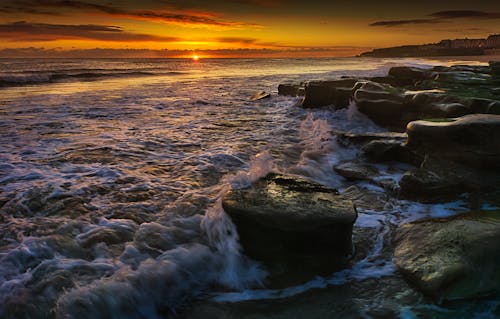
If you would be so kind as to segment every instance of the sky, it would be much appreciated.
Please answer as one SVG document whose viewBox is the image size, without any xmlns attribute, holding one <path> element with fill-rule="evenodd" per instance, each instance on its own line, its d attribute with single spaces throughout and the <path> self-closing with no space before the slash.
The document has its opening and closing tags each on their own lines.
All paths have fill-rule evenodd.
<svg viewBox="0 0 500 319">
<path fill-rule="evenodd" d="M 420 44 L 437 42 L 442 39 L 469 38 L 482 38 L 500 32 L 500 1 L 482 0 L 471 1 L 455 0 L 382 1 L 346 0 L 315 1 L 309 0 L 121 0 L 0 0 L 0 57 L 18 56 L 45 57 L 63 56 L 84 57 L 187 57 L 197 54 L 201 57 L 306 57 L 351 56 L 375 48 L 412 44 Z"/>
</svg>

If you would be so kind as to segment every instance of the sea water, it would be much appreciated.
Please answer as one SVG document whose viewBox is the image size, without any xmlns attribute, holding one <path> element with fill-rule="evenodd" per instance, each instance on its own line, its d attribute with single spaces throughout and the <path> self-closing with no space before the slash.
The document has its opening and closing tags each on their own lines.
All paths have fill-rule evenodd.
<svg viewBox="0 0 500 319">
<path fill-rule="evenodd" d="M 360 209 L 356 230 L 373 229 L 369 254 L 349 269 L 314 279 L 301 285 L 271 291 L 264 286 L 267 272 L 263 265 L 246 257 L 239 244 L 237 230 L 223 210 L 220 201 L 227 187 L 245 187 L 272 170 L 294 174 L 342 190 L 346 182 L 331 169 L 337 162 L 355 158 L 359 150 L 343 147 L 337 142 L 334 131 L 367 132 L 385 132 L 356 110 L 354 105 L 340 111 L 300 109 L 300 98 L 277 96 L 277 86 L 280 82 L 339 78 L 343 76 L 384 76 L 391 66 L 410 65 L 425 67 L 444 63 L 430 60 L 337 58 L 333 59 L 207 59 L 196 62 L 183 59 L 77 59 L 17 59 L 0 61 L 0 318 L 166 318 L 199 297 L 228 302 L 287 298 L 313 289 L 394 275 L 395 269 L 391 259 L 381 253 L 392 229 L 401 223 L 427 217 L 449 216 L 466 210 L 462 202 L 428 205 L 405 201 L 390 201 L 384 210 Z M 446 313 L 446 309 L 424 304 L 408 305 L 401 303 L 400 316 L 411 319 L 423 306 L 427 312 Z M 257 101 L 250 100 L 259 91 L 271 92 L 272 98 Z M 381 167 L 382 175 L 397 182 L 401 175 L 387 172 Z M 377 185 L 359 183 L 359 187 L 380 191 Z M 364 316 L 371 299 L 367 298 L 359 314 Z"/>
</svg>

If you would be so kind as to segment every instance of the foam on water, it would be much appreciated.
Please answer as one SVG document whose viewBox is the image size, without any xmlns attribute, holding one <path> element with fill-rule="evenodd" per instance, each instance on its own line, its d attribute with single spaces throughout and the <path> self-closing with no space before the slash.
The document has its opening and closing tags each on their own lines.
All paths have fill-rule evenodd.
<svg viewBox="0 0 500 319">
<path fill-rule="evenodd" d="M 248 171 L 240 171 L 233 175 L 228 175 L 225 179 L 231 186 L 232 188 L 239 189 L 246 188 L 250 186 L 259 179 L 267 175 L 271 172 L 276 170 L 272 155 L 269 151 L 264 151 L 264 152 L 257 154 L 251 162 Z"/>
<path fill-rule="evenodd" d="M 297 174 L 322 184 L 336 188 L 342 185 L 343 178 L 336 174 L 332 169 L 333 166 L 343 160 L 353 159 L 356 155 L 357 151 L 352 149 L 343 148 L 339 146 L 328 122 L 321 114 L 309 113 L 301 123 L 299 133 L 300 134 L 302 151 L 298 163 L 294 166 L 288 169 L 289 173 Z"/>
</svg>

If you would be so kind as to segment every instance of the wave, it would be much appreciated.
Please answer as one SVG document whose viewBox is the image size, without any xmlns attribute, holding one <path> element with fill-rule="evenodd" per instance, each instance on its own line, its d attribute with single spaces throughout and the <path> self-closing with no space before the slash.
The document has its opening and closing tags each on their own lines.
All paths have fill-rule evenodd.
<svg viewBox="0 0 500 319">
<path fill-rule="evenodd" d="M 103 70 L 105 72 L 96 72 L 92 70 L 94 72 L 48 73 L 43 72 L 23 73 L 6 73 L 0 74 L 0 87 L 8 87 L 28 85 L 44 84 L 56 82 L 73 81 L 87 81 L 98 80 L 104 78 L 121 78 L 130 77 L 153 76 L 168 76 L 183 75 L 187 72 L 172 71 L 166 72 L 152 72 L 140 71 L 118 72 L 107 72 Z"/>
</svg>

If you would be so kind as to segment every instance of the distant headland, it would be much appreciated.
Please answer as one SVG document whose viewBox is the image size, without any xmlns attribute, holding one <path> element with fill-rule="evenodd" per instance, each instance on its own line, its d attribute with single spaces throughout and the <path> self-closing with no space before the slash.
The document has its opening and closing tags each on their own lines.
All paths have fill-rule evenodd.
<svg viewBox="0 0 500 319">
<path fill-rule="evenodd" d="M 418 45 L 409 45 L 385 48 L 374 49 L 374 50 L 360 54 L 363 57 L 417 57 L 440 56 L 466 56 L 489 55 L 493 55 L 500 54 L 500 34 L 495 34 L 483 39 L 470 39 L 466 38 L 462 39 L 446 40 L 442 40 L 437 43 Z"/>
</svg>

